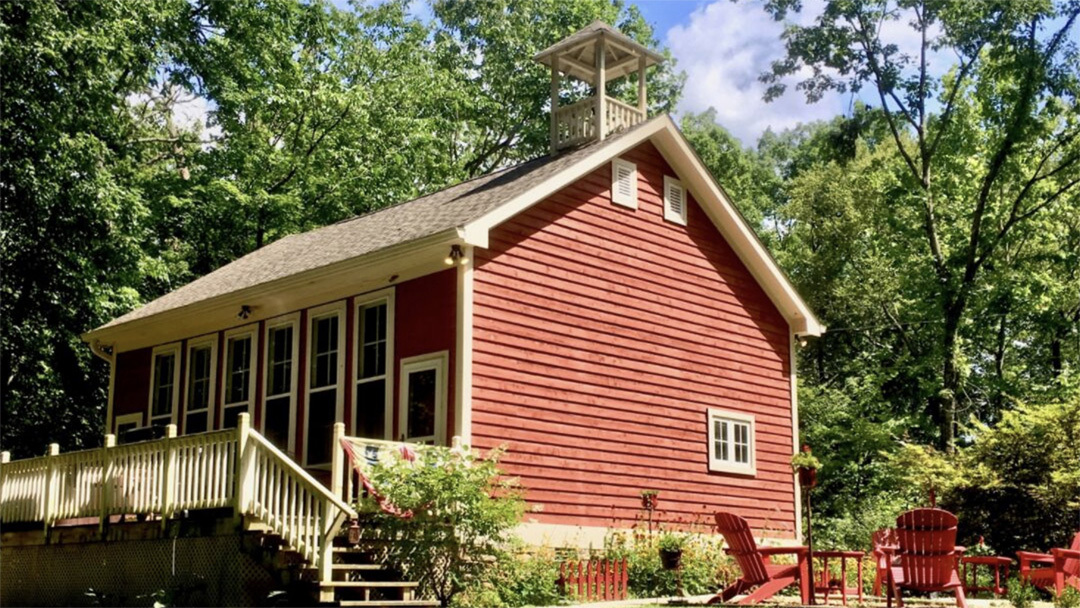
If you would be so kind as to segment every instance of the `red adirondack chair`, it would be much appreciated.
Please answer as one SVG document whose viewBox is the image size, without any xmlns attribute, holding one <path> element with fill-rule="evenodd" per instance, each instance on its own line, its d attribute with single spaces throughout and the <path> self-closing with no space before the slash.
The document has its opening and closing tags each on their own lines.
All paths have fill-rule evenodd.
<svg viewBox="0 0 1080 608">
<path fill-rule="evenodd" d="M 725 602 L 756 587 L 758 588 L 737 603 L 740 604 L 753 604 L 768 598 L 798 581 L 803 605 L 809 604 L 811 588 L 808 560 L 808 548 L 804 546 L 792 547 L 758 547 L 746 520 L 736 515 L 725 512 L 718 512 L 715 517 L 718 530 L 724 536 L 727 546 L 726 552 L 735 557 L 743 576 L 710 599 L 708 603 Z M 792 565 L 771 564 L 771 556 L 780 554 L 795 554 L 798 563 Z"/>
<path fill-rule="evenodd" d="M 897 546 L 896 531 L 892 528 L 886 528 L 875 531 L 872 535 L 872 553 L 876 568 L 875 577 L 873 585 L 873 595 L 880 597 L 882 586 L 887 580 L 891 557 L 890 553 L 895 551 Z"/>
<path fill-rule="evenodd" d="M 1016 552 L 1020 562 L 1020 575 L 1021 579 L 1041 588 L 1048 588 L 1053 587 L 1055 595 L 1060 596 L 1068 585 L 1080 590 L 1080 531 L 1073 538 L 1070 549 L 1052 548 L 1050 554 L 1045 554 L 1022 551 Z M 1036 563 L 1042 566 L 1033 568 Z"/>
<path fill-rule="evenodd" d="M 888 584 L 887 605 L 891 608 L 892 598 L 896 597 L 898 606 L 904 606 L 900 590 L 905 588 L 924 592 L 939 591 L 954 591 L 958 608 L 966 608 L 966 600 L 962 582 L 957 571 L 957 563 L 964 549 L 955 546 L 958 519 L 945 510 L 928 508 L 909 511 L 898 516 L 896 532 L 898 547 L 896 554 L 897 560 L 888 569 Z"/>
</svg>

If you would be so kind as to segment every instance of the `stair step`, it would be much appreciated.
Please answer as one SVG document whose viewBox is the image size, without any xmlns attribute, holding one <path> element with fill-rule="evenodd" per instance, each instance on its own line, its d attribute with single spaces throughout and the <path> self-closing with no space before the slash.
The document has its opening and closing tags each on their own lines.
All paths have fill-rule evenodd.
<svg viewBox="0 0 1080 608">
<path fill-rule="evenodd" d="M 381 564 L 350 564 L 336 563 L 331 565 L 332 570 L 337 571 L 385 571 L 389 569 Z M 304 569 L 311 570 L 318 570 L 314 567 L 310 566 Z"/>
<path fill-rule="evenodd" d="M 360 600 L 339 600 L 337 605 L 345 607 L 353 606 L 358 607 L 373 606 L 402 607 L 431 608 L 440 606 L 440 602 L 433 600 L 372 600 L 368 601 Z"/>
<path fill-rule="evenodd" d="M 322 587 L 359 588 L 401 589 L 410 588 L 416 588 L 420 584 L 416 582 L 388 581 L 329 581 L 318 583 Z"/>
</svg>

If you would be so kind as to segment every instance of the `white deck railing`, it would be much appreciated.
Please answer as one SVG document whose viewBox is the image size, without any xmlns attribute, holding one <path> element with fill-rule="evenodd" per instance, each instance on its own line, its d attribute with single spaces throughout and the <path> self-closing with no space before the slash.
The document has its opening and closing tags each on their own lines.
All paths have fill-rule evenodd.
<svg viewBox="0 0 1080 608">
<path fill-rule="evenodd" d="M 112 515 L 160 515 L 163 526 L 171 516 L 185 510 L 231 507 L 237 516 L 250 516 L 278 535 L 320 572 L 320 580 L 330 581 L 332 540 L 346 519 L 356 515 L 354 510 L 339 498 L 344 459 L 338 441 L 345 431 L 342 424 L 335 425 L 332 473 L 336 488 L 325 487 L 251 428 L 248 414 L 241 414 L 238 428 L 177 437 L 175 425 L 169 425 L 164 439 L 117 446 L 113 435 L 107 435 L 105 448 L 60 454 L 58 444 L 51 444 L 47 456 L 11 462 L 7 451 L 0 455 L 0 523 L 41 522 L 46 531 L 59 520 L 98 517 L 103 528 Z"/>
<path fill-rule="evenodd" d="M 597 106 L 595 97 L 588 97 L 566 106 L 555 109 L 555 128 L 556 148 L 563 148 L 579 144 L 596 138 L 596 118 Z M 605 136 L 631 127 L 643 121 L 644 115 L 638 108 L 610 97 L 605 97 Z"/>
</svg>

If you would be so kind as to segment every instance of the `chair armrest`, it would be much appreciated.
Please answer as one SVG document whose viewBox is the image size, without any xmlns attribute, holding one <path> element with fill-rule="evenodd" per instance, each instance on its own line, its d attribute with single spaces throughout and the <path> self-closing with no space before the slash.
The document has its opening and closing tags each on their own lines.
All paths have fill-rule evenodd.
<svg viewBox="0 0 1080 608">
<path fill-rule="evenodd" d="M 957 556 L 961 556 L 965 553 L 966 549 L 966 547 L 962 546 L 955 546 L 954 549 L 954 554 Z"/>
<path fill-rule="evenodd" d="M 1016 554 L 1021 564 L 1021 565 L 1032 562 L 1037 563 L 1053 563 L 1053 556 L 1049 554 L 1038 553 L 1025 551 L 1017 551 Z"/>
<path fill-rule="evenodd" d="M 1075 550 L 1059 548 L 1054 548 L 1050 550 L 1053 556 L 1053 557 L 1065 559 L 1080 559 L 1080 550 Z"/>
<path fill-rule="evenodd" d="M 807 553 L 809 549 L 807 546 L 791 546 L 787 547 L 759 547 L 758 550 L 762 555 L 769 556 L 779 554 L 800 554 Z"/>
</svg>

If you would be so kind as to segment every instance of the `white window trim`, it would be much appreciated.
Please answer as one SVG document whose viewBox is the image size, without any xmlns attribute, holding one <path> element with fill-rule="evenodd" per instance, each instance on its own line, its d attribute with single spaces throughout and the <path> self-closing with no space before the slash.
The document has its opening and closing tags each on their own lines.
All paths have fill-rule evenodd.
<svg viewBox="0 0 1080 608">
<path fill-rule="evenodd" d="M 258 356 L 259 340 L 258 323 L 235 328 L 225 331 L 222 339 L 223 351 L 221 359 L 222 379 L 221 383 L 222 391 L 221 406 L 214 428 L 219 429 L 223 428 L 224 422 L 224 414 L 226 407 L 238 405 L 240 401 L 234 404 L 225 402 L 228 396 L 228 384 L 230 372 L 228 365 L 229 339 L 249 335 L 251 339 L 251 348 L 249 366 L 249 383 L 247 407 L 247 413 L 253 414 L 256 396 L 258 369 Z"/>
<path fill-rule="evenodd" d="M 217 380 L 217 334 L 205 336 L 189 340 L 185 351 L 185 371 L 183 380 L 185 389 L 184 396 L 183 411 L 184 433 L 187 434 L 187 417 L 189 413 L 207 411 L 207 432 L 214 429 Z M 191 354 L 193 349 L 206 346 L 210 346 L 210 368 L 208 402 L 205 409 L 188 410 L 190 395 L 189 391 L 192 371 L 192 361 Z"/>
<path fill-rule="evenodd" d="M 709 471 L 745 475 L 756 475 L 756 425 L 754 416 L 741 413 L 713 408 L 709 408 L 707 412 L 708 462 Z M 749 463 L 745 464 L 715 459 L 715 418 L 740 423 L 746 423 L 749 427 Z"/>
<path fill-rule="evenodd" d="M 611 163 L 611 199 L 613 203 L 636 210 L 638 207 L 638 175 L 636 164 L 619 158 L 614 158 Z M 632 192 L 629 197 L 624 197 L 619 193 L 618 184 L 618 167 L 630 168 L 631 174 L 631 186 Z"/>
<path fill-rule="evenodd" d="M 115 435 L 119 435 L 118 429 L 121 425 L 134 423 L 136 428 L 143 428 L 143 413 L 130 413 L 128 414 L 120 415 L 115 418 L 112 429 L 112 433 Z"/>
<path fill-rule="evenodd" d="M 337 314 L 338 318 L 338 343 L 337 372 L 335 412 L 335 421 L 342 421 L 344 417 L 344 386 L 346 350 L 349 346 L 346 342 L 346 302 L 344 300 L 309 309 L 308 308 L 304 363 L 306 367 L 304 393 L 305 397 L 304 422 L 304 435 L 302 461 L 308 467 L 309 438 L 311 402 L 311 365 L 313 354 L 312 348 L 314 339 L 313 327 L 316 320 Z M 329 463 L 316 464 L 314 468 L 329 468 Z M 326 390 L 330 387 L 319 387 L 318 391 Z"/>
<path fill-rule="evenodd" d="M 300 345 L 300 314 L 298 312 L 266 320 L 262 338 L 266 347 L 261 362 L 265 384 L 262 401 L 263 409 L 259 427 L 259 432 L 265 436 L 268 400 L 272 397 L 278 397 L 282 395 L 269 395 L 269 383 L 271 379 L 270 358 L 270 330 L 287 326 L 291 326 L 293 330 L 292 349 L 291 358 L 289 418 L 289 433 L 287 451 L 290 455 L 294 455 L 296 448 L 297 412 L 298 381 L 300 363 L 299 359 Z"/>
<path fill-rule="evenodd" d="M 156 347 L 151 352 L 150 383 L 146 414 L 148 425 L 154 425 L 153 402 L 155 390 L 156 370 L 155 363 L 158 355 L 170 353 L 174 355 L 173 383 L 172 387 L 170 424 L 176 424 L 180 407 L 180 388 L 181 376 L 180 372 L 181 366 L 181 342 L 176 342 Z"/>
<path fill-rule="evenodd" d="M 436 352 L 402 359 L 400 363 L 399 412 L 399 424 L 400 434 L 405 442 L 419 442 L 434 441 L 435 445 L 446 445 L 448 368 L 449 354 L 447 350 Z M 407 405 L 409 373 L 436 369 L 436 391 L 435 436 L 405 437 L 408 427 L 408 409 Z"/>
<path fill-rule="evenodd" d="M 687 225 L 687 210 L 689 205 L 688 194 L 686 189 L 680 180 L 670 176 L 664 176 L 664 189 L 663 193 L 664 219 L 680 225 Z M 674 213 L 671 209 L 669 198 L 669 188 L 676 187 L 682 190 L 683 196 L 683 201 L 681 213 Z"/>
<path fill-rule="evenodd" d="M 353 342 L 351 346 L 353 363 L 350 377 L 352 394 L 353 413 L 352 420 L 345 421 L 350 433 L 355 434 L 354 422 L 357 414 L 358 404 L 360 361 L 359 353 L 361 333 L 361 323 L 360 312 L 365 306 L 385 302 L 387 306 L 386 372 L 385 376 L 386 388 L 384 419 L 384 439 L 391 440 L 393 433 L 393 400 L 395 376 L 394 354 L 395 302 L 396 289 L 392 288 L 386 289 L 356 297 L 353 306 L 354 323 Z"/>
</svg>

